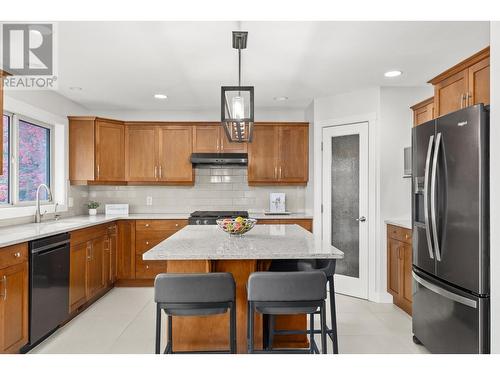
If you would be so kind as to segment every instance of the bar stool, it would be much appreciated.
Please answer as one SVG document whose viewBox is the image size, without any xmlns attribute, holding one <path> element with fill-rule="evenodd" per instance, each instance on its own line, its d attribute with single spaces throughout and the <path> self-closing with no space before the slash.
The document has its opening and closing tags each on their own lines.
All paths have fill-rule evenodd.
<svg viewBox="0 0 500 375">
<path fill-rule="evenodd" d="M 293 271 L 298 272 L 305 271 L 318 270 L 324 272 L 327 278 L 327 282 L 329 286 L 329 296 L 331 320 L 331 328 L 327 327 L 326 332 L 328 336 L 331 340 L 333 345 L 333 353 L 338 355 L 338 339 L 337 332 L 336 309 L 335 296 L 334 277 L 336 264 L 336 260 L 324 259 L 289 259 L 283 260 L 273 261 L 270 268 L 270 271 L 275 272 L 289 272 Z M 269 320 L 269 328 L 270 336 L 282 334 L 290 334 L 290 331 L 278 330 L 273 330 L 273 320 L 271 316 Z M 314 317 L 311 313 L 310 320 L 310 329 L 306 332 L 313 335 L 321 332 L 320 330 L 314 330 Z"/>
<path fill-rule="evenodd" d="M 236 353 L 236 317 L 235 294 L 235 282 L 231 273 L 207 273 L 181 274 L 170 273 L 156 275 L 154 286 L 155 294 L 155 301 L 157 305 L 156 316 L 156 338 L 155 353 L 160 354 L 161 320 L 161 313 L 162 309 L 167 314 L 168 334 L 167 344 L 164 353 L 173 354 L 172 329 L 172 316 L 202 316 L 223 314 L 230 310 L 229 333 L 230 351 L 205 351 L 200 353 Z"/>
<path fill-rule="evenodd" d="M 249 353 L 271 353 L 314 353 L 315 342 L 313 334 L 310 335 L 310 349 L 273 350 L 271 345 L 266 351 L 255 351 L 253 338 L 254 330 L 254 312 L 269 315 L 313 314 L 319 309 L 321 325 L 321 336 L 322 352 L 326 355 L 326 314 L 325 310 L 326 288 L 326 274 L 321 271 L 311 271 L 309 272 L 256 272 L 251 274 L 248 281 L 247 342 Z"/>
</svg>

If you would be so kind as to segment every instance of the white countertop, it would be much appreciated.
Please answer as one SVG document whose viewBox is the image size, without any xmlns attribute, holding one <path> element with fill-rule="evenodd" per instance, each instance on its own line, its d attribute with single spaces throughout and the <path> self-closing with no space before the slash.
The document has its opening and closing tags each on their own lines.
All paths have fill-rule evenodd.
<svg viewBox="0 0 500 375">
<path fill-rule="evenodd" d="M 58 221 L 52 220 L 42 221 L 42 223 L 31 223 L 0 227 L 0 247 L 3 247 L 53 235 L 114 221 L 119 219 L 124 220 L 176 220 L 187 219 L 190 213 L 148 213 L 146 214 L 132 214 L 121 216 L 109 216 L 103 215 L 89 216 L 87 215 L 64 218 Z M 250 217 L 258 219 L 294 219 L 313 218 L 304 214 L 296 213 L 289 215 L 264 215 L 264 213 L 249 213 Z"/>
<path fill-rule="evenodd" d="M 144 260 L 182 260 L 195 259 L 199 260 L 210 259 L 297 259 L 304 258 L 315 259 L 343 259 L 343 252 L 318 238 L 298 225 L 258 225 L 241 237 L 231 236 L 223 231 L 216 225 L 196 226 L 186 226 L 142 255 Z"/>
<path fill-rule="evenodd" d="M 402 218 L 399 219 L 386 219 L 385 222 L 387 224 L 393 225 L 401 227 L 412 230 L 412 225 L 411 220 Z"/>
</svg>

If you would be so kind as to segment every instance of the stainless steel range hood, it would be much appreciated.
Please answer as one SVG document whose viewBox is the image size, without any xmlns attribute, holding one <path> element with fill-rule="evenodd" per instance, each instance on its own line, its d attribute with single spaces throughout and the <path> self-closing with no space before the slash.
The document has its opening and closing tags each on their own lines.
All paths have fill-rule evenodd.
<svg viewBox="0 0 500 375">
<path fill-rule="evenodd" d="M 194 164 L 224 165 L 248 165 L 248 157 L 247 153 L 193 153 L 191 156 L 191 162 Z"/>
</svg>

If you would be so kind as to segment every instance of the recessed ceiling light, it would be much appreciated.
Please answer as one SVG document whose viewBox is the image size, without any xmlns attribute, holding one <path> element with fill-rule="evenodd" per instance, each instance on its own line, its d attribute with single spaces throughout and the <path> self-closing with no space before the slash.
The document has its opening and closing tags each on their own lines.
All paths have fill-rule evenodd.
<svg viewBox="0 0 500 375">
<path fill-rule="evenodd" d="M 71 90 L 74 91 L 82 91 L 82 88 L 81 87 L 73 86 L 68 88 Z"/>
<path fill-rule="evenodd" d="M 154 94 L 154 98 L 156 99 L 160 99 L 162 100 L 167 99 L 167 95 L 163 94 Z"/>
<path fill-rule="evenodd" d="M 286 96 L 278 96 L 274 97 L 274 100 L 277 101 L 284 101 L 288 100 L 288 97 Z"/>
<path fill-rule="evenodd" d="M 400 76 L 402 73 L 402 72 L 398 70 L 394 70 L 392 71 L 388 71 L 384 73 L 384 76 L 388 78 L 392 78 Z"/>
</svg>

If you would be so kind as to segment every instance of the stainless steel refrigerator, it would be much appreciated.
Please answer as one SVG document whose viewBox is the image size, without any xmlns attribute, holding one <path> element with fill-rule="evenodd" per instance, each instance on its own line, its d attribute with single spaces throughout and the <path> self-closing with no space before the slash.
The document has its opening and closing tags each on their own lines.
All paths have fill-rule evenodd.
<svg viewBox="0 0 500 375">
<path fill-rule="evenodd" d="M 423 344 L 431 353 L 490 353 L 490 343 L 489 225 L 489 111 L 484 105 L 480 104 L 454 112 L 413 128 L 412 141 L 412 209 L 413 245 L 413 327 L 414 341 Z"/>
</svg>

